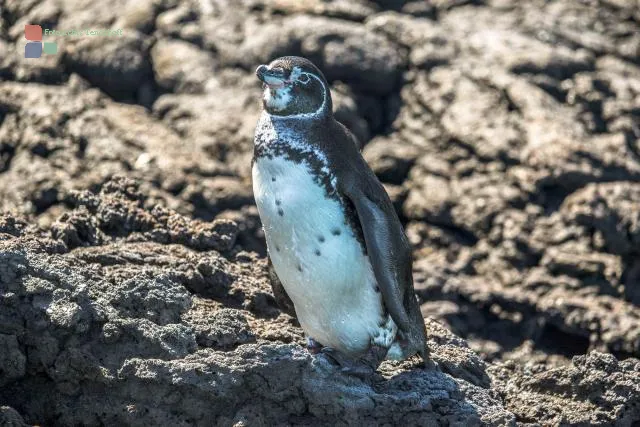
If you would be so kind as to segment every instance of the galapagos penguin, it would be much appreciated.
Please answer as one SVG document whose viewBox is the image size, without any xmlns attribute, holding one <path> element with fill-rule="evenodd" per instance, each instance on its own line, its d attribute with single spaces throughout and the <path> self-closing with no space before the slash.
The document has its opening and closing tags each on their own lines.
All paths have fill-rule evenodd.
<svg viewBox="0 0 640 427">
<path fill-rule="evenodd" d="M 348 372 L 358 373 L 375 371 L 384 358 L 401 360 L 418 353 L 427 363 L 426 329 L 413 288 L 411 248 L 387 193 L 360 153 L 356 139 L 349 130 L 334 118 L 330 88 L 322 72 L 306 58 L 288 56 L 257 67 L 256 75 L 263 83 L 263 110 L 256 127 L 252 165 L 253 191 L 265 234 L 274 295 L 283 308 L 296 316 L 307 336 L 309 351 L 323 351 Z"/>
</svg>

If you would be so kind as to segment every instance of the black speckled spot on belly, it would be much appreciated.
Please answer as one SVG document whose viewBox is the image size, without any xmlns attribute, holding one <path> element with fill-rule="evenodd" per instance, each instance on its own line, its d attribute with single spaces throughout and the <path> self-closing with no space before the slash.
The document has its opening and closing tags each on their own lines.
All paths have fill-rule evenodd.
<svg viewBox="0 0 640 427">
<path fill-rule="evenodd" d="M 253 162 L 259 158 L 265 158 L 272 159 L 275 157 L 282 157 L 296 164 L 306 163 L 310 169 L 316 183 L 325 189 L 325 197 L 336 200 L 340 200 L 331 182 L 331 177 L 322 170 L 328 165 L 312 151 L 304 151 L 300 149 L 279 141 L 262 142 L 261 140 L 259 144 L 254 145 L 254 151 Z"/>
<path fill-rule="evenodd" d="M 347 198 L 342 196 L 336 189 L 332 183 L 332 176 L 325 172 L 326 168 L 332 166 L 326 164 L 319 156 L 312 151 L 303 150 L 292 146 L 280 140 L 269 140 L 266 136 L 256 135 L 257 142 L 254 146 L 254 154 L 252 163 L 261 158 L 273 159 L 275 157 L 282 157 L 297 164 L 305 163 L 309 168 L 314 178 L 314 181 L 324 189 L 326 198 L 335 200 L 340 203 L 344 210 L 346 218 L 345 224 L 350 227 L 359 243 L 364 254 L 367 255 L 366 245 L 362 229 L 353 203 Z M 284 213 L 278 209 L 278 214 L 282 217 Z M 323 243 L 324 236 L 320 236 L 319 239 Z"/>
</svg>

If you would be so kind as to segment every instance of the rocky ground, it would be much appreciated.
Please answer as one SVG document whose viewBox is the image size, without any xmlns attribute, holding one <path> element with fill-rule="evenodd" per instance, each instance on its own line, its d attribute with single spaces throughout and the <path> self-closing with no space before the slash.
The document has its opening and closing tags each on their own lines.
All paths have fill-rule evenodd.
<svg viewBox="0 0 640 427">
<path fill-rule="evenodd" d="M 185 0 L 8 0 L 0 1 L 0 350 L 0 425 L 436 425 L 638 425 L 640 418 L 640 4 L 633 0 L 572 1 L 458 0 L 407 1 Z M 295 320 L 277 309 L 269 288 L 263 239 L 249 180 L 253 128 L 260 108 L 255 66 L 283 54 L 305 55 L 321 67 L 332 84 L 336 114 L 360 138 L 365 156 L 390 193 L 415 249 L 414 276 L 436 366 L 424 370 L 414 361 L 382 364 L 378 377 L 366 382 L 336 373 L 326 360 L 309 356 L 302 347 L 303 335 Z M 123 37 L 59 37 L 59 54 L 23 60 L 23 27 L 28 23 L 64 31 L 77 28 L 123 28 Z"/>
</svg>

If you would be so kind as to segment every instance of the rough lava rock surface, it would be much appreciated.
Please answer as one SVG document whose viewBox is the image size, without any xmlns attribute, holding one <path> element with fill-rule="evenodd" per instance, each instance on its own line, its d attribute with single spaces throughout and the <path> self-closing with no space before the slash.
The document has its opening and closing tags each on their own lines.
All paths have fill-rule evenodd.
<svg viewBox="0 0 640 427">
<path fill-rule="evenodd" d="M 324 356 L 312 357 L 300 344 L 302 333 L 289 316 L 279 313 L 269 292 L 264 258 L 232 247 L 237 225 L 227 220 L 216 220 L 210 225 L 185 218 L 172 211 L 141 209 L 142 198 L 134 183 L 123 178 L 108 182 L 99 195 L 77 194 L 82 203 L 54 224 L 49 234 L 16 226 L 12 217 L 3 217 L 0 247 L 0 282 L 3 288 L 0 322 L 2 401 L 25 412 L 28 421 L 56 425 L 100 424 L 137 425 L 207 425 L 214 419 L 219 426 L 234 423 L 345 425 L 361 422 L 376 424 L 511 424 L 514 417 L 492 393 L 485 363 L 459 338 L 432 320 L 428 320 L 434 359 L 440 367 L 426 370 L 409 364 L 383 366 L 380 377 L 368 382 L 341 374 Z M 8 409 L 2 413 L 8 421 L 17 415 Z"/>
<path fill-rule="evenodd" d="M 118 0 L 114 3 L 77 0 L 5 0 L 0 6 L 0 425 L 439 425 L 635 425 L 640 419 L 640 7 L 633 1 L 398 0 L 239 0 Z M 302 332 L 295 320 L 277 309 L 268 282 L 264 243 L 250 185 L 252 135 L 259 111 L 260 88 L 252 72 L 257 64 L 285 54 L 308 56 L 324 70 L 333 89 L 336 116 L 358 136 L 364 155 L 389 192 L 414 248 L 414 278 L 428 330 L 434 365 L 424 370 L 414 361 L 383 364 L 377 377 L 366 382 L 337 373 L 327 360 L 306 354 Z M 122 28 L 121 38 L 57 37 L 60 52 L 37 59 L 23 59 L 23 27 L 34 22 L 52 30 Z"/>
</svg>

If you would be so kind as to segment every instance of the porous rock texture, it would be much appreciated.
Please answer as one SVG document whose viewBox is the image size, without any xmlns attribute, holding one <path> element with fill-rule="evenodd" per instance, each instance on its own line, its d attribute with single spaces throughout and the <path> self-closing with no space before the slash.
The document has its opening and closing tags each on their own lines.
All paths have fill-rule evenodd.
<svg viewBox="0 0 640 427">
<path fill-rule="evenodd" d="M 4 0 L 0 10 L 0 425 L 529 425 L 633 425 L 640 422 L 640 9 L 636 1 L 394 0 L 199 0 L 118 0 L 112 3 L 78 0 Z M 264 243 L 249 181 L 253 131 L 260 109 L 260 87 L 253 74 L 255 67 L 280 55 L 306 55 L 324 71 L 333 89 L 335 115 L 359 137 L 364 155 L 389 192 L 414 248 L 414 280 L 429 334 L 433 364 L 423 369 L 416 360 L 382 365 L 377 376 L 366 381 L 340 373 L 325 357 L 308 355 L 298 323 L 277 308 L 268 283 Z M 59 53 L 25 60 L 23 29 L 28 22 L 56 30 L 122 28 L 119 38 L 58 37 Z"/>
</svg>

